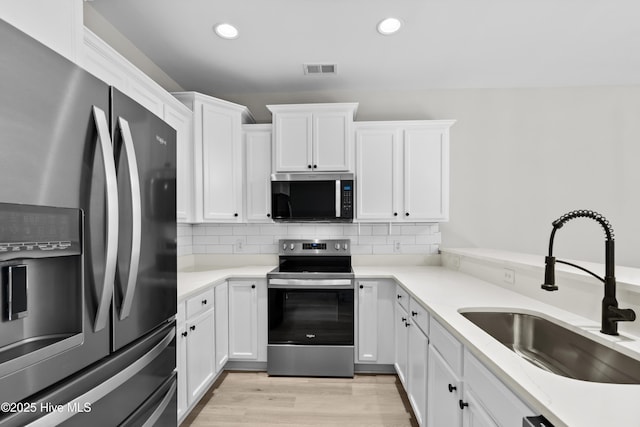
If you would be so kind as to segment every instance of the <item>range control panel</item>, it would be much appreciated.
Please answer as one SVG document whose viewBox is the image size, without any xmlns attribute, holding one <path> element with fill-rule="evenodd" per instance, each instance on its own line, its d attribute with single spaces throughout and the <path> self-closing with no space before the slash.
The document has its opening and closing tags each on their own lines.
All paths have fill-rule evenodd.
<svg viewBox="0 0 640 427">
<path fill-rule="evenodd" d="M 324 240 L 310 239 L 281 239 L 279 242 L 279 255 L 337 255 L 350 255 L 350 239 L 328 239 Z"/>
</svg>

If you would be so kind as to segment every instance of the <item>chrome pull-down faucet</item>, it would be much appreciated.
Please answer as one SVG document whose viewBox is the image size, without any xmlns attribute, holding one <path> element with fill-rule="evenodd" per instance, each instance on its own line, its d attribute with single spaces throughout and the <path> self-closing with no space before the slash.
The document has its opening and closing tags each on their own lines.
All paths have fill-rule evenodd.
<svg viewBox="0 0 640 427">
<path fill-rule="evenodd" d="M 591 275 L 604 283 L 604 297 L 602 301 L 602 324 L 600 332 L 610 335 L 618 335 L 617 323 L 621 321 L 633 321 L 637 318 L 635 312 L 631 309 L 619 309 L 616 297 L 616 289 L 614 251 L 614 233 L 611 225 L 603 216 L 596 212 L 588 210 L 575 210 L 564 215 L 552 222 L 553 228 L 550 237 L 549 252 L 545 259 L 545 279 L 540 288 L 549 291 L 554 291 L 559 289 L 555 282 L 555 263 L 562 263 L 581 270 Z M 569 221 L 578 217 L 590 218 L 599 223 L 605 231 L 606 238 L 605 245 L 605 274 L 604 279 L 585 268 L 572 263 L 556 259 L 553 255 L 553 244 L 556 231 Z"/>
</svg>

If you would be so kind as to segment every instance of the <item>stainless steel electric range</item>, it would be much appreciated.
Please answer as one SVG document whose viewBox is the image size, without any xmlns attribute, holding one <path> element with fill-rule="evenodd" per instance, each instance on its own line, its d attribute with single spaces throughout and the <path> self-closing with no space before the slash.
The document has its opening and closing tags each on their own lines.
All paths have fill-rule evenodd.
<svg viewBox="0 0 640 427">
<path fill-rule="evenodd" d="M 354 368 L 354 276 L 351 263 L 350 241 L 346 239 L 334 240 L 280 240 L 279 266 L 267 274 L 268 284 L 268 349 L 267 370 L 269 375 L 353 377 Z"/>
</svg>

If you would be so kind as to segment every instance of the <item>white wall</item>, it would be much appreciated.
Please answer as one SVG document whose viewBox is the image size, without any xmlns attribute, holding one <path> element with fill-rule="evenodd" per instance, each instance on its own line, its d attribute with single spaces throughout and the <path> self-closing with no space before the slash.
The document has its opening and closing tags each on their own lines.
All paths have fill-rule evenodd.
<svg viewBox="0 0 640 427">
<path fill-rule="evenodd" d="M 451 199 L 450 222 L 441 225 L 442 247 L 483 247 L 537 254 L 546 254 L 552 221 L 566 212 L 576 209 L 593 209 L 606 216 L 613 225 L 616 236 L 616 264 L 640 267 L 640 86 L 573 88 L 432 90 L 396 92 L 333 92 L 226 94 L 213 95 L 248 106 L 259 122 L 270 122 L 270 116 L 264 105 L 274 103 L 359 101 L 357 120 L 424 119 L 457 119 L 451 130 Z M 604 234 L 596 223 L 586 219 L 577 219 L 568 224 L 557 234 L 555 252 L 558 257 L 604 262 Z"/>
</svg>

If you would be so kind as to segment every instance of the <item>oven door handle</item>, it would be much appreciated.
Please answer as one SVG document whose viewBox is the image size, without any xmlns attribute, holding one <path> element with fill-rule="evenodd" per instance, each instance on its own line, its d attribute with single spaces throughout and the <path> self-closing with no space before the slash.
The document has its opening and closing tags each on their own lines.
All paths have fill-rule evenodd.
<svg viewBox="0 0 640 427">
<path fill-rule="evenodd" d="M 353 289 L 354 287 L 352 279 L 281 279 L 273 278 L 268 280 L 268 288 L 320 288 L 343 289 Z"/>
</svg>

